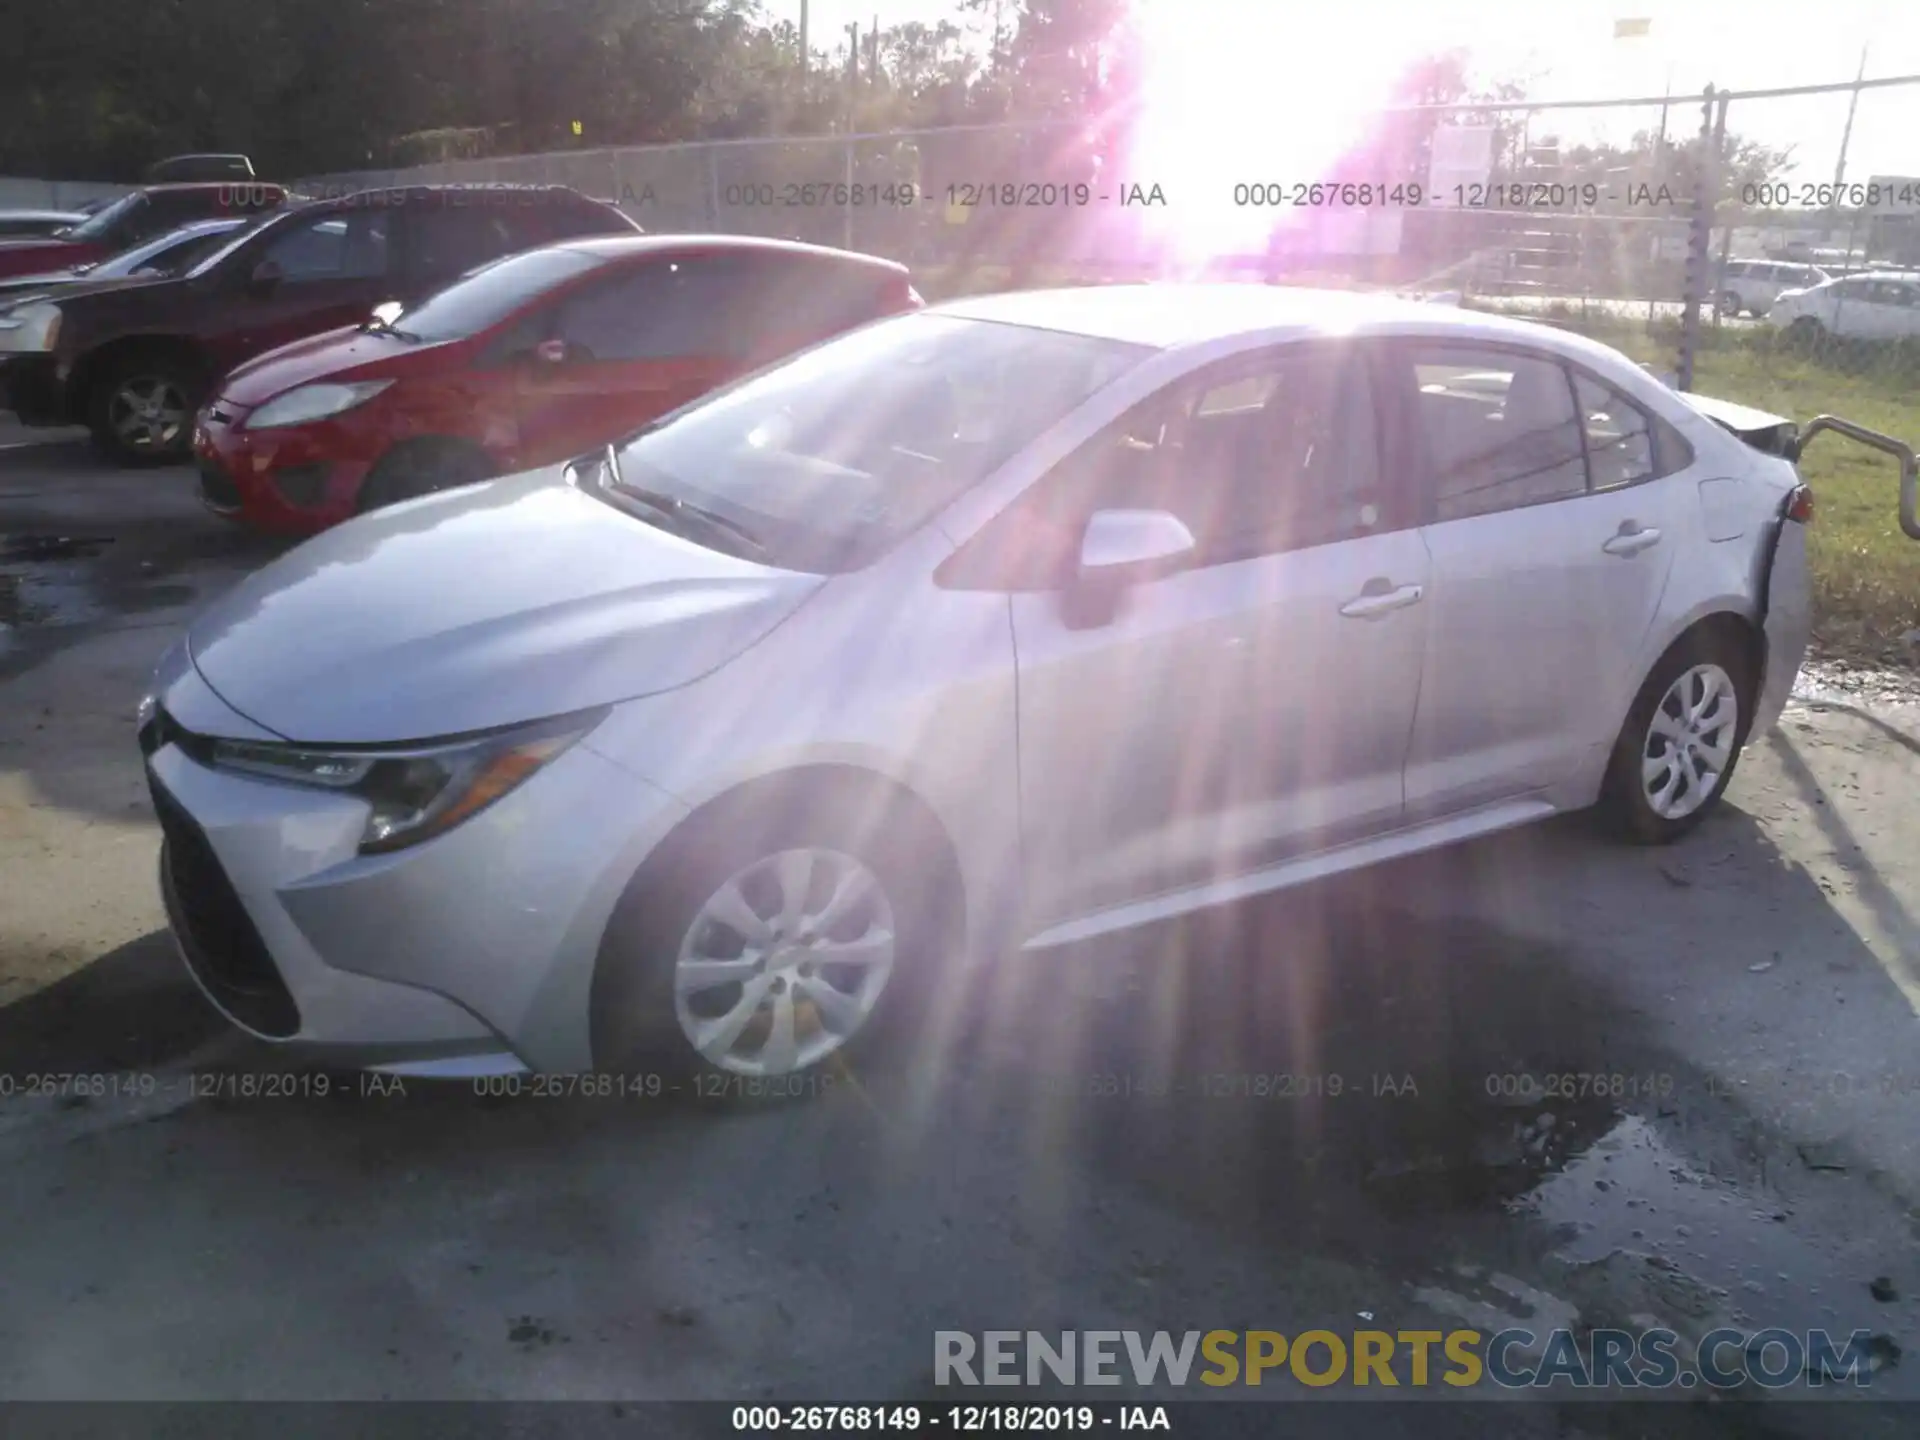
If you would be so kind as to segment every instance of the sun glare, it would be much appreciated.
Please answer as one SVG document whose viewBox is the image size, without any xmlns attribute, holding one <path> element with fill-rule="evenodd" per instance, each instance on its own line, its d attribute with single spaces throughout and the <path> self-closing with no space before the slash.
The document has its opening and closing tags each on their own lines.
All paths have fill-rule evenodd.
<svg viewBox="0 0 1920 1440">
<path fill-rule="evenodd" d="M 1275 231 L 1325 222 L 1328 217 L 1295 207 L 1235 203 L 1235 186 L 1300 184 L 1327 179 L 1337 161 L 1352 162 L 1404 67 L 1416 58 L 1383 33 L 1380 11 L 1327 5 L 1321 13 L 1268 0 L 1134 0 L 1134 16 L 1146 55 L 1141 114 L 1128 180 L 1165 187 L 1166 211 L 1144 217 L 1177 257 L 1194 263 L 1212 256 L 1260 251 Z M 1348 178 L 1390 182 L 1408 177 L 1353 173 Z"/>
</svg>

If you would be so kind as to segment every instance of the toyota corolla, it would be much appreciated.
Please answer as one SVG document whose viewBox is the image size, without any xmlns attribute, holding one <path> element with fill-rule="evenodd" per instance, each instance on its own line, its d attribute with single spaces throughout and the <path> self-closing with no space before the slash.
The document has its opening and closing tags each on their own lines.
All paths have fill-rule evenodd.
<svg viewBox="0 0 1920 1440">
<path fill-rule="evenodd" d="M 1377 297 L 1258 287 L 1140 286 L 984 297 L 878 322 L 749 377 L 595 455 L 394 505 L 309 541 L 251 577 L 199 619 L 163 664 L 140 727 L 163 843 L 162 889 L 188 968 L 235 1023 L 306 1054 L 411 1073 L 478 1074 L 618 1067 L 640 1055 L 743 1076 L 792 1076 L 874 1036 L 917 1036 L 984 960 L 1092 937 L 1590 806 L 1641 843 L 1683 836 L 1721 800 L 1743 745 L 1777 719 L 1807 645 L 1806 492 L 1790 460 L 1748 443 L 1609 348 L 1550 328 Z"/>
</svg>

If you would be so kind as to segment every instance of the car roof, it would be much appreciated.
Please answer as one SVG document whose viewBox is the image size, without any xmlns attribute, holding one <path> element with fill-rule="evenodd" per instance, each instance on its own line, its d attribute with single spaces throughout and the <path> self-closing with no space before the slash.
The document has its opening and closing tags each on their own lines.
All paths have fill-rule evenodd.
<svg viewBox="0 0 1920 1440">
<path fill-rule="evenodd" d="M 1231 338 L 1391 330 L 1396 332 L 1512 340 L 1563 349 L 1580 338 L 1536 322 L 1387 294 L 1252 283 L 1145 283 L 1026 291 L 965 298 L 937 306 L 930 312 L 1073 333 L 1159 349 L 1171 349 Z"/>
<path fill-rule="evenodd" d="M 613 262 L 642 256 L 681 253 L 749 253 L 809 256 L 907 273 L 907 267 L 897 261 L 865 253 L 776 238 L 725 234 L 677 234 L 589 237 L 560 241 L 556 246 Z"/>
</svg>

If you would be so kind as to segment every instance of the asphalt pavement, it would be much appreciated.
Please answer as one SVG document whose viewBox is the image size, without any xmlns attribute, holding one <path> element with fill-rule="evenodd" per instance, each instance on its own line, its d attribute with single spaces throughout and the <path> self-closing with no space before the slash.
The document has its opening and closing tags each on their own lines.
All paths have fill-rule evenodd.
<svg viewBox="0 0 1920 1440">
<path fill-rule="evenodd" d="M 1818 676 L 1775 734 L 1755 740 L 1723 809 L 1686 842 L 1660 852 L 1617 847 L 1577 817 L 1079 950 L 998 959 L 951 1049 L 851 1073 L 802 1100 L 484 1096 L 465 1084 L 374 1087 L 348 1074 L 245 1081 L 286 1067 L 229 1032 L 186 981 L 167 938 L 152 877 L 157 844 L 130 723 L 149 666 L 200 604 L 278 551 L 201 511 L 187 470 L 104 470 L 79 443 L 0 430 L 0 1366 L 0 1398 L 977 1401 L 934 1384 L 934 1331 L 1538 1327 L 1863 1329 L 1878 1336 L 1872 1398 L 1920 1397 L 1910 1350 L 1920 1310 L 1920 959 L 1920 705 L 1902 679 Z M 1279 1378 L 1248 1397 L 1290 1402 L 1288 1425 L 1328 1404 L 1346 1435 L 1911 1435 L 1910 1410 L 1554 1392 L 1488 1414 L 1459 1404 L 1350 1408 L 1370 1393 Z"/>
</svg>

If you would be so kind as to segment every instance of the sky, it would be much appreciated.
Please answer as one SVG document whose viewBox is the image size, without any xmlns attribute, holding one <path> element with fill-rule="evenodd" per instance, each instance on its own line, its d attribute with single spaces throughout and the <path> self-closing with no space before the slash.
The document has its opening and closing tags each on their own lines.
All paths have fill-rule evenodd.
<svg viewBox="0 0 1920 1440">
<path fill-rule="evenodd" d="M 1866 44 L 1868 78 L 1920 74 L 1920 0 L 1604 0 L 1345 0 L 1339 5 L 1299 5 L 1287 0 L 1136 0 L 1151 12 L 1156 53 L 1170 56 L 1167 112 L 1180 114 L 1188 163 L 1205 135 L 1227 137 L 1242 169 L 1252 156 L 1283 180 L 1310 179 L 1314 147 L 1307 126 L 1290 123 L 1328 108 L 1361 107 L 1407 61 L 1438 50 L 1463 46 L 1480 74 L 1524 77 L 1531 97 L 1546 100 L 1660 95 L 1669 87 L 1682 98 L 1670 112 L 1670 133 L 1698 126 L 1703 86 L 1737 90 L 1851 81 Z M 1794 147 L 1796 181 L 1831 181 L 1839 155 L 1849 96 L 1837 95 L 1733 103 L 1729 129 L 1773 147 Z M 1847 151 L 1846 178 L 1861 181 L 1874 174 L 1920 176 L 1920 85 L 1862 94 Z M 961 17 L 954 0 L 810 0 L 810 32 L 815 48 L 831 48 L 855 19 L 863 26 Z M 1658 124 L 1659 106 L 1534 121 L 1569 140 L 1617 138 Z M 1615 40 L 1614 21 L 1631 17 L 1651 21 L 1645 37 Z M 770 18 L 798 20 L 800 0 L 761 0 Z"/>
</svg>

